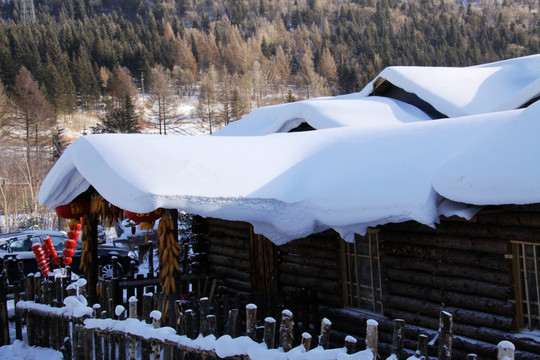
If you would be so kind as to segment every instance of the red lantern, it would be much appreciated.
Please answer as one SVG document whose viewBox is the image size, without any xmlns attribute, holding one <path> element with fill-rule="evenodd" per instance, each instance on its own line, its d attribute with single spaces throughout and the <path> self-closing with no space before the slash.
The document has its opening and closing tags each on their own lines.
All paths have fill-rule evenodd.
<svg viewBox="0 0 540 360">
<path fill-rule="evenodd" d="M 68 265 L 72 263 L 72 256 L 74 255 L 75 251 L 75 247 L 77 246 L 77 242 L 74 240 L 66 240 L 64 244 L 65 248 L 63 249 L 63 253 L 64 257 L 62 261 L 64 265 Z M 77 236 L 78 238 L 78 233 Z"/>
<path fill-rule="evenodd" d="M 49 276 L 48 275 L 50 271 L 49 264 L 46 258 L 42 248 L 40 244 L 36 244 L 32 246 L 32 251 L 33 251 L 36 258 L 37 263 L 43 277 Z"/>
<path fill-rule="evenodd" d="M 78 197 L 68 204 L 56 207 L 56 212 L 58 216 L 67 219 L 79 219 L 90 211 L 90 202 L 86 198 L 82 197 Z"/>
<path fill-rule="evenodd" d="M 135 222 L 140 224 L 140 230 L 149 230 L 153 229 L 153 225 L 154 221 L 158 219 L 163 215 L 164 209 L 159 208 L 149 213 L 138 213 L 132 212 L 125 210 L 125 216 L 129 219 Z"/>
<path fill-rule="evenodd" d="M 50 236 L 47 239 L 43 240 L 43 249 L 47 258 L 50 256 L 55 264 L 58 265 L 60 264 L 60 260 L 55 249 Z"/>
</svg>

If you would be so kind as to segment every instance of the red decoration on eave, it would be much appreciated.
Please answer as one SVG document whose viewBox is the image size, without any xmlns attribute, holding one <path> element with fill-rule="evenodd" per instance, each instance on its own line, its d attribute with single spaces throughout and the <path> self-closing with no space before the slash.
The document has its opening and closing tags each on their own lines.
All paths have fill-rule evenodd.
<svg viewBox="0 0 540 360">
<path fill-rule="evenodd" d="M 67 219 L 78 219 L 82 217 L 90 211 L 90 203 L 87 199 L 82 197 L 78 197 L 68 204 L 56 207 L 56 212 L 58 216 Z"/>
<path fill-rule="evenodd" d="M 159 208 L 149 213 L 138 213 L 132 212 L 125 210 L 125 216 L 129 219 L 135 222 L 140 224 L 140 230 L 152 230 L 154 221 L 158 219 L 163 215 L 164 209 Z M 132 233 L 133 233 L 135 228 L 132 228 Z"/>
<path fill-rule="evenodd" d="M 161 208 L 159 208 L 149 213 L 138 213 L 132 212 L 125 210 L 125 216 L 129 219 L 135 222 L 140 223 L 149 223 L 154 221 L 158 219 L 163 215 L 163 211 L 165 211 Z"/>
</svg>

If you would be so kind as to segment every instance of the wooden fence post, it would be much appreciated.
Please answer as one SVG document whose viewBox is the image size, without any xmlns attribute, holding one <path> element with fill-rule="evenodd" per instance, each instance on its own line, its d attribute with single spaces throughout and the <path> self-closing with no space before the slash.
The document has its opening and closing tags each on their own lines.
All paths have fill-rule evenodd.
<svg viewBox="0 0 540 360">
<path fill-rule="evenodd" d="M 118 359 L 126 359 L 126 344 L 125 340 L 126 336 L 124 335 L 120 335 L 117 342 L 118 346 Z M 126 309 L 121 305 L 117 305 L 115 308 L 115 314 L 118 320 L 125 320 L 126 318 Z"/>
<path fill-rule="evenodd" d="M 394 328 L 391 353 L 396 355 L 399 360 L 403 358 L 402 352 L 403 353 L 404 332 L 405 328 L 405 321 L 401 319 L 394 319 Z"/>
<path fill-rule="evenodd" d="M 515 347 L 514 344 L 508 341 L 500 341 L 498 345 L 498 351 L 497 360 L 514 360 Z"/>
<path fill-rule="evenodd" d="M 264 342 L 267 346 L 268 349 L 273 349 L 274 347 L 275 341 L 275 337 L 276 321 L 275 319 L 271 317 L 267 317 L 266 319 L 265 317 L 264 334 Z"/>
<path fill-rule="evenodd" d="M 226 334 L 230 335 L 233 339 L 236 335 L 236 324 L 238 312 L 238 309 L 231 309 L 229 311 L 226 328 Z"/>
<path fill-rule="evenodd" d="M 22 334 L 22 323 L 20 313 L 16 306 L 15 307 L 15 320 L 16 334 L 16 338 L 17 340 L 21 340 L 23 339 Z M 20 299 L 20 284 L 18 280 L 14 285 L 14 305 L 18 303 Z"/>
<path fill-rule="evenodd" d="M 293 329 L 294 323 L 292 319 L 293 315 L 291 311 L 287 310 L 283 310 L 282 315 L 280 327 L 279 342 L 279 346 L 286 352 L 292 349 L 293 343 Z"/>
<path fill-rule="evenodd" d="M 356 352 L 357 339 L 352 336 L 348 335 L 345 339 L 345 347 L 347 351 L 347 354 L 350 355 Z"/>
<path fill-rule="evenodd" d="M 311 334 L 305 332 L 301 335 L 302 337 L 301 344 L 304 348 L 306 352 L 310 350 L 311 346 L 311 342 L 312 338 Z"/>
<path fill-rule="evenodd" d="M 452 347 L 453 327 L 453 322 L 452 315 L 445 311 L 441 311 L 440 315 L 439 328 L 439 335 L 438 356 L 438 360 L 451 360 Z"/>
<path fill-rule="evenodd" d="M 372 319 L 368 319 L 370 320 L 367 320 L 366 331 L 366 341 L 365 339 L 367 349 L 371 349 L 373 352 L 374 359 L 377 359 L 378 347 L 378 322 Z"/>
<path fill-rule="evenodd" d="M 417 351 L 416 352 L 418 356 L 416 357 L 427 359 L 428 355 L 427 349 L 428 347 L 428 336 L 425 334 L 420 334 L 418 337 Z"/>
<path fill-rule="evenodd" d="M 129 298 L 129 318 L 133 319 L 137 319 L 138 318 L 137 309 L 137 299 L 134 295 Z M 137 342 L 134 338 L 130 340 L 129 345 L 129 349 L 128 354 L 129 360 L 136 360 L 137 354 Z"/>
<path fill-rule="evenodd" d="M 204 298 L 200 298 L 199 321 L 199 333 L 203 335 L 203 336 L 207 336 L 209 333 L 209 328 L 208 321 L 207 317 L 209 313 L 209 305 L 210 307 L 209 298 L 207 297 L 202 297 Z"/>
<path fill-rule="evenodd" d="M 157 329 L 161 327 L 161 315 L 162 315 L 160 311 L 155 310 L 151 312 L 150 317 L 152 318 L 152 322 L 154 329 Z M 159 344 L 155 343 L 153 343 L 151 349 L 152 347 L 151 358 L 153 360 L 159 360 L 160 358 L 160 354 L 161 348 Z"/>
<path fill-rule="evenodd" d="M 185 311 L 185 324 L 186 334 L 188 338 L 193 339 L 195 338 L 194 321 L 194 311 L 191 309 L 189 309 Z"/>
<path fill-rule="evenodd" d="M 10 345 L 9 328 L 8 316 L 7 307 L 7 294 L 8 290 L 7 279 L 7 273 L 5 268 L 0 278 L 0 345 Z"/>
<path fill-rule="evenodd" d="M 103 354 L 102 345 L 102 338 L 98 332 L 94 332 L 93 336 L 94 340 L 94 349 L 95 359 L 102 359 Z M 93 305 L 93 314 L 94 318 L 99 319 L 101 315 L 101 304 L 97 303 Z"/>
<path fill-rule="evenodd" d="M 257 341 L 256 327 L 257 313 L 257 306 L 251 303 L 246 305 L 246 335 L 254 341 Z"/>
<path fill-rule="evenodd" d="M 466 359 L 469 360 L 477 360 L 478 358 L 479 357 L 475 354 L 468 354 Z"/>
<path fill-rule="evenodd" d="M 332 324 L 330 320 L 326 318 L 323 318 L 321 322 L 320 334 L 319 339 L 319 345 L 323 347 L 323 349 L 328 349 L 329 345 L 329 335 L 331 327 Z"/>
</svg>

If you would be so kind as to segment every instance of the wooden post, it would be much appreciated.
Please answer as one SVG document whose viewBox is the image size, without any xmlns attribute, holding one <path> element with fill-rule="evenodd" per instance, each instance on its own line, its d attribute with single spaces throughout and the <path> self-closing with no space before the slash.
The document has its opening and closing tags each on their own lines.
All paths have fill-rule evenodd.
<svg viewBox="0 0 540 360">
<path fill-rule="evenodd" d="M 26 300 L 29 301 L 34 301 L 34 275 L 33 273 L 29 273 L 26 279 Z"/>
<path fill-rule="evenodd" d="M 209 330 L 208 321 L 207 317 L 209 313 L 209 305 L 210 305 L 208 297 L 204 297 L 200 299 L 199 320 L 199 334 L 203 334 L 201 335 L 206 336 L 209 334 Z"/>
<path fill-rule="evenodd" d="M 514 360 L 515 347 L 514 344 L 508 341 L 500 341 L 498 345 L 498 351 L 497 360 Z"/>
<path fill-rule="evenodd" d="M 40 303 L 41 301 L 42 292 L 41 283 L 42 278 L 40 272 L 38 272 L 34 274 L 34 287 L 33 285 L 34 291 L 34 300 L 36 303 Z"/>
<path fill-rule="evenodd" d="M 236 337 L 236 324 L 238 312 L 238 309 L 232 309 L 230 310 L 229 311 L 228 318 L 226 328 L 226 334 L 230 335 L 232 338 Z"/>
<path fill-rule="evenodd" d="M 257 313 L 257 306 L 251 303 L 246 305 L 246 335 L 254 341 L 257 341 L 256 327 Z"/>
<path fill-rule="evenodd" d="M 208 335 L 212 335 L 216 336 L 217 334 L 217 320 L 215 315 L 211 314 L 209 314 L 208 316 L 207 314 L 208 331 Z"/>
<path fill-rule="evenodd" d="M 275 319 L 271 317 L 267 317 L 266 319 L 265 317 L 264 334 L 264 342 L 267 346 L 268 349 L 273 349 L 275 345 L 275 337 L 276 321 Z"/>
<path fill-rule="evenodd" d="M 103 337 L 103 349 L 104 355 L 103 359 L 108 360 L 110 359 L 110 343 L 109 336 L 106 334 L 104 334 Z M 101 318 L 108 318 L 108 313 L 106 310 L 102 310 L 101 314 Z"/>
<path fill-rule="evenodd" d="M 150 314 L 153 308 L 153 294 L 151 293 L 145 293 L 143 296 L 143 309 L 142 316 L 143 320 L 147 323 L 151 323 L 150 316 Z"/>
<path fill-rule="evenodd" d="M 7 279 L 7 273 L 5 268 L 3 273 L 0 277 L 0 335 L 0 345 L 10 345 L 9 328 L 8 316 L 7 307 L 7 294 L 8 290 Z"/>
<path fill-rule="evenodd" d="M 94 340 L 94 349 L 95 359 L 102 359 L 103 354 L 102 347 L 102 338 L 98 332 L 94 332 L 93 336 Z M 99 319 L 101 315 L 101 304 L 97 303 L 93 305 L 93 314 L 94 318 Z"/>
<path fill-rule="evenodd" d="M 394 319 L 394 328 L 391 353 L 396 355 L 397 359 L 402 359 L 404 336 L 405 325 L 405 321 L 401 319 Z"/>
<path fill-rule="evenodd" d="M 175 328 L 178 335 L 184 335 L 185 333 L 184 320 L 184 316 L 182 304 L 181 300 L 176 300 L 175 305 L 176 321 Z"/>
<path fill-rule="evenodd" d="M 420 334 L 418 337 L 417 354 L 421 357 L 427 359 L 428 355 L 428 350 L 427 352 L 428 344 L 428 336 L 425 334 Z"/>
<path fill-rule="evenodd" d="M 372 350 L 374 355 L 373 359 L 377 359 L 378 347 L 378 322 L 372 319 L 368 319 L 370 320 L 367 320 L 366 331 L 366 348 Z"/>
<path fill-rule="evenodd" d="M 126 337 L 125 335 L 121 335 L 118 340 L 118 359 L 122 360 L 126 359 L 126 340 L 125 342 Z M 118 320 L 125 320 L 126 318 L 126 313 L 125 308 L 121 305 L 117 305 L 116 310 L 116 314 L 118 318 Z"/>
<path fill-rule="evenodd" d="M 293 319 L 292 321 L 293 316 L 292 312 L 288 310 L 283 310 L 282 315 L 280 327 L 279 340 L 279 346 L 286 352 L 292 349 L 293 343 L 293 332 L 292 334 L 294 324 Z"/>
<path fill-rule="evenodd" d="M 16 338 L 18 340 L 23 340 L 22 333 L 22 323 L 20 313 L 16 306 L 20 299 L 20 284 L 17 280 L 14 285 L 14 293 L 15 315 Z"/>
<path fill-rule="evenodd" d="M 302 334 L 301 345 L 303 346 L 306 352 L 310 350 L 312 337 L 309 333 L 305 332 L 303 333 Z"/>
<path fill-rule="evenodd" d="M 478 358 L 479 357 L 475 354 L 468 354 L 467 356 L 467 360 L 477 360 Z"/>
<path fill-rule="evenodd" d="M 452 347 L 453 327 L 453 319 L 451 314 L 445 311 L 441 311 L 440 315 L 439 328 L 439 335 L 438 358 L 440 360 L 451 360 Z"/>
<path fill-rule="evenodd" d="M 194 329 L 194 313 L 192 309 L 189 309 L 185 311 L 185 324 L 186 334 L 188 338 L 193 339 L 195 338 Z"/>
<path fill-rule="evenodd" d="M 328 349 L 329 345 L 329 335 L 331 327 L 332 324 L 330 320 L 326 318 L 323 318 L 321 322 L 321 327 L 319 339 L 319 345 L 323 347 L 324 349 Z"/>
<path fill-rule="evenodd" d="M 352 336 L 348 335 L 345 339 L 345 347 L 347 351 L 347 354 L 350 355 L 356 352 L 357 339 Z"/>
<path fill-rule="evenodd" d="M 137 319 L 138 318 L 137 311 L 137 299 L 135 296 L 131 296 L 128 301 L 129 301 L 129 318 L 133 319 Z M 129 345 L 129 350 L 128 352 L 129 360 L 136 360 L 137 354 L 137 342 L 134 338 L 130 340 Z"/>
<path fill-rule="evenodd" d="M 85 276 L 88 282 L 88 303 L 91 304 L 98 302 L 97 290 L 98 278 L 98 221 L 97 217 L 90 215 L 86 215 L 84 221 L 85 219 L 86 225 L 85 230 L 90 231 L 91 235 L 90 241 L 92 242 L 90 249 L 91 249 L 91 256 L 92 260 L 90 264 L 88 264 L 87 270 Z"/>
<path fill-rule="evenodd" d="M 162 315 L 160 311 L 155 310 L 151 312 L 150 317 L 152 318 L 152 322 L 154 329 L 157 329 L 161 327 L 161 315 Z M 159 360 L 160 358 L 160 354 L 161 348 L 159 344 L 153 342 L 152 346 L 151 359 L 154 360 Z"/>
</svg>

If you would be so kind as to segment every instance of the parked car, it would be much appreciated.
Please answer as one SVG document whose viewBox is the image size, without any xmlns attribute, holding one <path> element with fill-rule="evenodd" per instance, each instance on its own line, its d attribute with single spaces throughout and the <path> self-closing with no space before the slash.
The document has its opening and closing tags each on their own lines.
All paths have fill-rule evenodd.
<svg viewBox="0 0 540 360">
<path fill-rule="evenodd" d="M 58 256 L 63 257 L 64 242 L 68 239 L 66 232 L 39 230 L 33 230 L 16 233 L 6 234 L 0 235 L 0 270 L 4 270 L 4 264 L 7 259 L 17 261 L 8 267 L 8 281 L 19 279 L 20 275 L 20 271 L 15 264 L 22 260 L 24 274 L 35 273 L 40 271 L 34 254 L 31 248 L 35 242 L 42 244 L 44 239 L 50 236 Z M 134 252 L 114 246 L 105 244 L 98 244 L 98 265 L 101 265 L 101 273 L 98 275 L 104 278 L 110 278 L 114 276 L 122 276 L 129 275 L 131 270 L 131 261 L 135 262 L 135 269 L 137 269 L 138 263 L 138 258 Z M 82 243 L 78 240 L 78 245 L 75 249 L 75 253 L 72 257 L 73 261 L 71 265 L 73 272 L 79 275 L 84 275 L 82 270 L 79 269 L 82 249 Z"/>
</svg>

